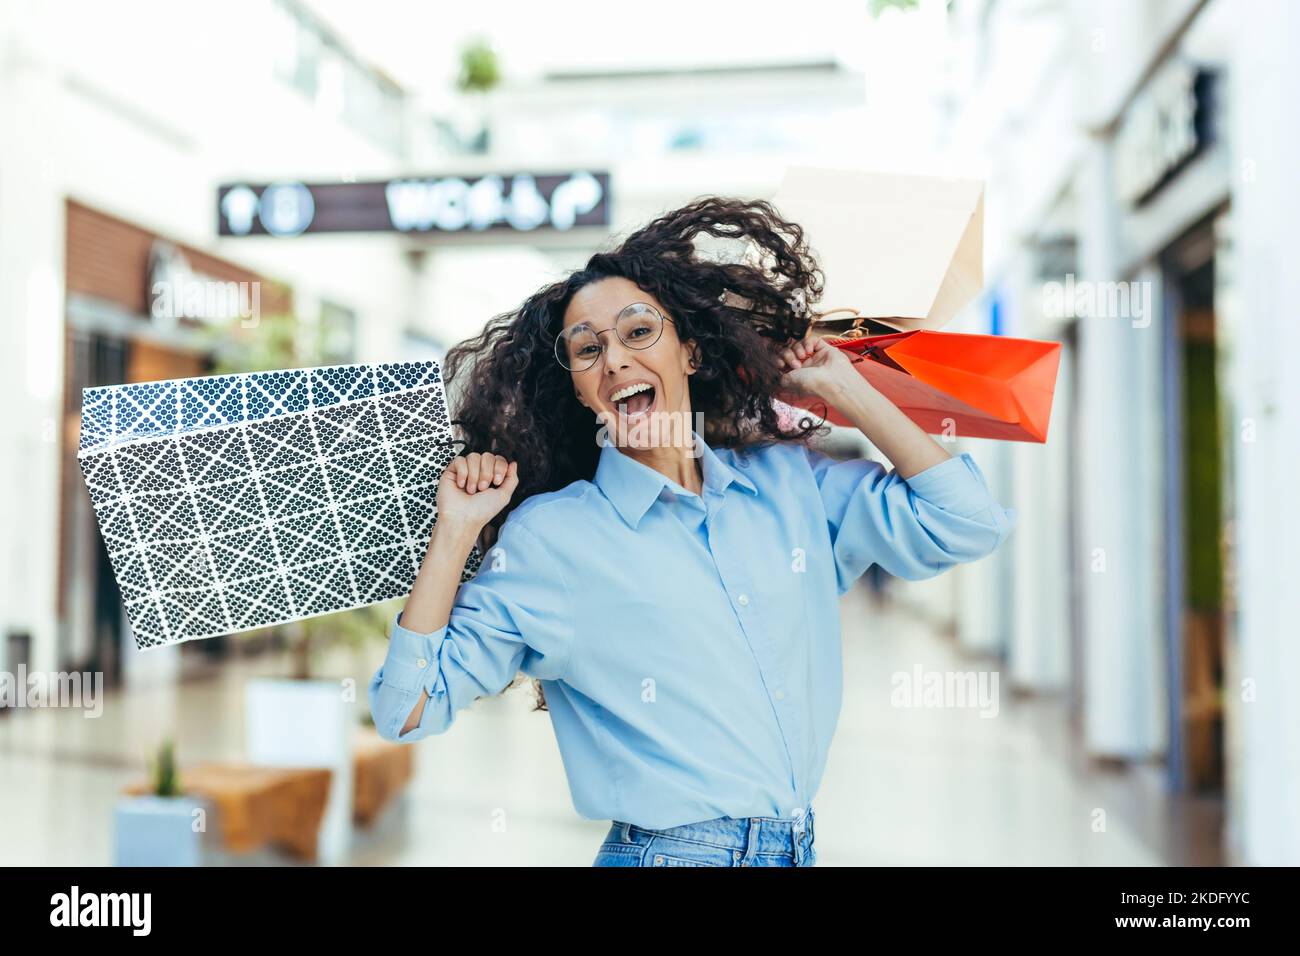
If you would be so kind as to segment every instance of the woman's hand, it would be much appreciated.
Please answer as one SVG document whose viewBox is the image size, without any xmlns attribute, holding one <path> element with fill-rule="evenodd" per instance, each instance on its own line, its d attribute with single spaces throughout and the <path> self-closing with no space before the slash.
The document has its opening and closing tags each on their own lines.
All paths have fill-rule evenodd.
<svg viewBox="0 0 1300 956">
<path fill-rule="evenodd" d="M 458 456 L 449 463 L 439 482 L 437 498 L 438 522 L 440 526 L 453 526 L 478 532 L 508 504 L 518 484 L 517 462 L 510 462 L 502 455 L 472 453 L 466 456 Z"/>
<path fill-rule="evenodd" d="M 853 363 L 844 352 L 820 338 L 810 336 L 784 350 L 780 355 L 781 367 L 787 370 L 782 380 L 783 391 L 795 396 L 808 396 L 828 400 L 837 388 L 857 380 L 863 381 L 853 368 Z"/>
</svg>

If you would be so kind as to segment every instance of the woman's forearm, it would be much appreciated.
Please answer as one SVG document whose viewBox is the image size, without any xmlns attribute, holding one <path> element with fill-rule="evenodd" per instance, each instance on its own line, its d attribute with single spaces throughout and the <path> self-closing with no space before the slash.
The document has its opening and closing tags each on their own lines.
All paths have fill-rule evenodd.
<svg viewBox="0 0 1300 956">
<path fill-rule="evenodd" d="M 835 381 L 827 388 L 823 397 L 840 412 L 872 442 L 893 464 L 899 476 L 906 479 L 950 458 L 949 453 L 896 406 L 855 372 Z"/>
<path fill-rule="evenodd" d="M 448 624 L 466 560 L 478 535 L 474 528 L 448 523 L 436 523 L 422 564 L 400 617 L 401 626 L 418 633 L 427 633 L 441 629 Z M 427 690 L 422 690 L 418 700 L 400 731 L 403 735 L 418 726 L 429 698 Z"/>
<path fill-rule="evenodd" d="M 465 564 L 479 532 L 471 526 L 438 522 L 435 526 L 420 569 L 401 615 L 400 622 L 406 629 L 420 633 L 428 633 L 444 627 L 448 622 Z"/>
</svg>

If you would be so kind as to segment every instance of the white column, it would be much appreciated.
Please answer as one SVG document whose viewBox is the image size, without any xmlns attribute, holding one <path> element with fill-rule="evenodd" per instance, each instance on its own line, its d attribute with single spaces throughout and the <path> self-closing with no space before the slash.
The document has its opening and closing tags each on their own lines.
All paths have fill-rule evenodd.
<svg viewBox="0 0 1300 956">
<path fill-rule="evenodd" d="M 1073 439 L 1069 427 L 1076 386 L 1069 372 L 1070 358 L 1063 348 L 1046 444 L 1019 442 L 1010 444 L 1012 495 L 1009 504 L 1018 510 L 1018 526 L 1005 545 L 1011 556 L 1012 592 L 1007 666 L 1011 685 L 1036 692 L 1059 692 L 1068 688 L 1070 657 L 1070 582 L 1075 571 L 1069 549 L 1073 506 L 1068 497 L 1069 448 Z M 1008 310 L 1008 334 L 1015 337 L 1050 338 L 1056 329 L 1046 327 L 1042 314 L 1042 282 L 1035 274 L 1028 249 L 1014 258 L 1008 281 L 1015 307 Z"/>
<path fill-rule="evenodd" d="M 1300 436 L 1300 376 L 1294 366 L 1300 351 L 1300 271 L 1294 262 L 1300 249 L 1300 192 L 1294 181 L 1300 166 L 1300 130 L 1294 120 L 1300 76 L 1293 40 L 1300 32 L 1300 6 L 1288 0 L 1237 2 L 1230 96 L 1234 166 L 1232 210 L 1240 324 L 1231 343 L 1229 374 L 1235 461 L 1236 569 L 1239 609 L 1235 666 L 1228 676 L 1227 703 L 1237 759 L 1229 761 L 1233 792 L 1240 797 L 1230 805 L 1231 835 L 1244 863 L 1255 865 L 1300 865 L 1300 696 L 1293 686 L 1300 672 L 1300 627 L 1297 623 L 1296 542 L 1300 541 L 1300 500 L 1296 488 L 1297 440 Z"/>
<path fill-rule="evenodd" d="M 9 632 L 28 632 L 32 637 L 31 669 L 52 670 L 57 666 L 56 597 L 63 363 L 63 252 L 64 216 L 57 159 L 60 149 L 57 80 L 24 42 L 24 6 L 0 8 L 0 214 L 0 315 L 9 334 L 0 354 L 0 444 L 5 450 L 5 472 L 0 517 L 0 655 Z"/>
<path fill-rule="evenodd" d="M 1094 315 L 1079 318 L 1079 460 L 1081 577 L 1079 582 L 1083 605 L 1084 737 L 1089 754 L 1141 760 L 1161 752 L 1167 736 L 1164 711 L 1161 527 L 1162 462 L 1160 384 L 1160 307 L 1145 328 L 1136 328 L 1130 319 Z M 1080 281 L 1113 282 L 1128 278 L 1116 274 L 1116 203 L 1109 158 L 1103 143 L 1090 144 L 1080 174 Z"/>
<path fill-rule="evenodd" d="M 1019 582 L 1014 581 L 1014 555 L 1010 538 L 992 554 L 973 563 L 958 566 L 951 571 L 956 585 L 956 623 L 958 644 L 963 650 L 975 655 L 999 657 L 1007 650 L 1013 617 L 1012 595 Z M 1015 500 L 1008 475 L 1011 451 L 993 441 L 969 441 L 949 450 L 955 455 L 968 451 L 983 473 L 995 498 L 1005 506 L 1015 507 Z"/>
</svg>

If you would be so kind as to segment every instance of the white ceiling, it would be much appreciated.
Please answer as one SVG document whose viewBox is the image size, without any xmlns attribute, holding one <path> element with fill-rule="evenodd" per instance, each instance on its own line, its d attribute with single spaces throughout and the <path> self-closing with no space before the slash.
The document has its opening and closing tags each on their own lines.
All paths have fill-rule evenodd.
<svg viewBox="0 0 1300 956">
<path fill-rule="evenodd" d="M 477 4 L 416 2 L 412 0 L 306 0 L 307 6 L 338 33 L 356 54 L 382 69 L 408 89 L 436 101 L 448 95 L 458 67 L 457 54 L 462 43 L 476 35 L 489 35 L 502 57 L 503 68 L 512 79 L 555 69 L 578 71 L 785 63 L 836 59 L 851 67 L 860 67 L 863 33 L 869 26 L 866 0 L 805 0 L 794 7 L 786 0 L 755 0 L 742 4 L 674 0 L 613 4 L 606 0 L 565 0 L 548 4 L 515 0 Z"/>
</svg>

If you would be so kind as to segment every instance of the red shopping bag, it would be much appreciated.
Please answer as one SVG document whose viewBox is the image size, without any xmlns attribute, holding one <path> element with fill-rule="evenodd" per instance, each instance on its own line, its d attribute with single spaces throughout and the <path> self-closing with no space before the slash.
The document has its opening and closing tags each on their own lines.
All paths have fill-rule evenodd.
<svg viewBox="0 0 1300 956">
<path fill-rule="evenodd" d="M 1061 343 L 987 335 L 916 330 L 826 341 L 845 352 L 854 362 L 859 373 L 928 433 L 1044 443 L 1046 439 L 1061 350 Z M 831 424 L 850 425 L 843 415 L 819 398 L 777 396 L 782 401 L 824 417 Z"/>
</svg>

